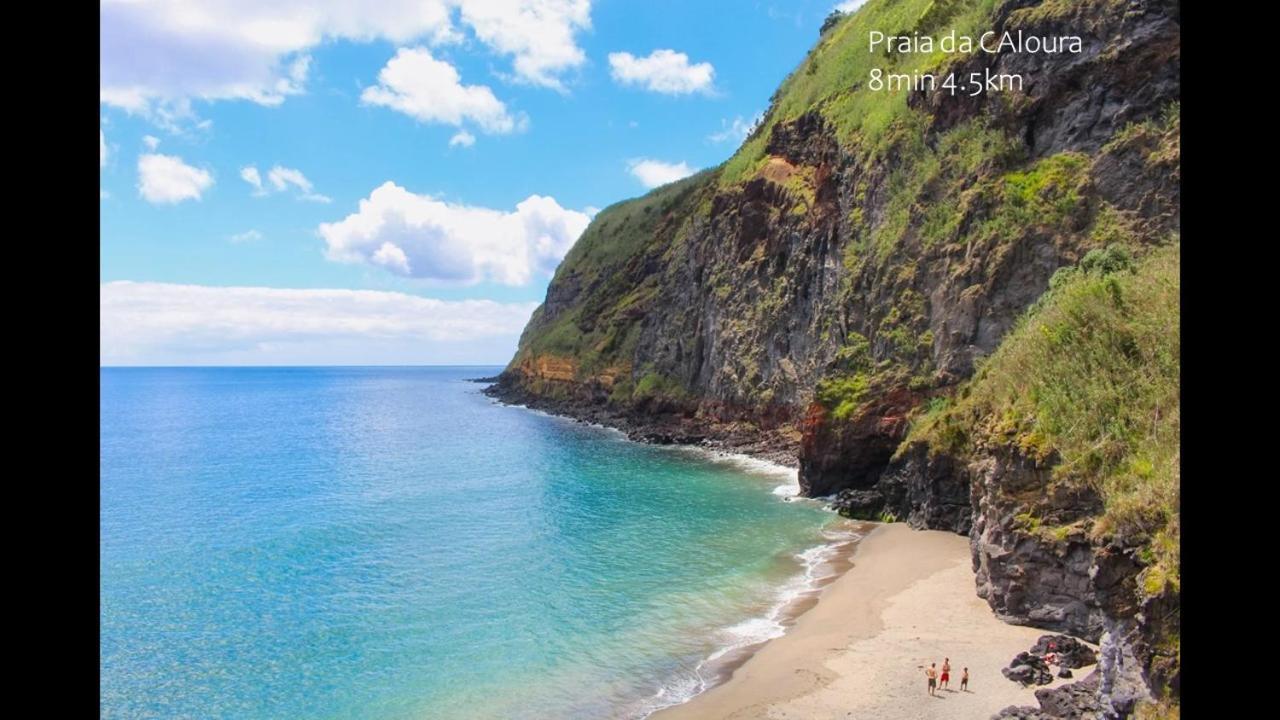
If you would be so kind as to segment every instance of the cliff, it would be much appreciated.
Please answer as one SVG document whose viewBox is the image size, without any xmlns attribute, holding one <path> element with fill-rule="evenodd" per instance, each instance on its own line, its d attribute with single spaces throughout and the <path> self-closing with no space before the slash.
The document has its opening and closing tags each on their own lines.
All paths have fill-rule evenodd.
<svg viewBox="0 0 1280 720">
<path fill-rule="evenodd" d="M 967 533 L 972 539 L 980 593 L 1007 619 L 1104 640 L 1101 692 L 1114 716 L 1177 701 L 1177 566 L 1176 445 L 1176 341 L 1158 357 L 1174 368 L 1172 408 L 1159 406 L 1160 445 L 1113 438 L 1107 419 L 1150 409 L 1146 394 L 1108 396 L 1095 388 L 1032 382 L 1065 370 L 1049 361 L 1096 349 L 1156 362 L 1143 353 L 1177 328 L 1144 334 L 1117 319 L 1113 297 L 1141 296 L 1133 307 L 1169 315 L 1149 287 L 1152 275 L 1176 276 L 1179 221 L 1179 4 L 1154 0 L 873 0 L 854 14 L 830 20 L 807 58 L 779 88 L 761 124 L 725 164 L 602 211 L 562 262 L 511 363 L 490 391 L 500 398 L 625 428 L 641 440 L 698 442 L 797 463 L 806 496 L 836 495 L 845 513 Z M 1024 37 L 1080 36 L 1082 52 L 869 53 L 870 30 L 900 35 L 1019 33 Z M 938 89 L 889 92 L 868 86 L 873 68 L 898 73 L 1019 75 L 1023 88 L 954 96 Z M 1035 317 L 1078 316 L 1097 309 L 1093 324 L 1112 323 L 1111 347 L 1082 346 L 1089 332 L 1066 332 L 1051 353 L 1033 344 Z M 1112 416 L 1075 416 L 1068 402 L 1044 407 L 1013 402 L 1053 391 L 1108 403 Z M 1076 450 L 1102 440 L 1115 441 L 1102 460 Z M 1105 366 L 1116 383 L 1130 382 L 1129 366 Z M 1164 494 L 1155 500 L 1129 490 L 1158 486 Z M 1062 429 L 1062 417 L 1077 419 L 1076 435 Z"/>
</svg>

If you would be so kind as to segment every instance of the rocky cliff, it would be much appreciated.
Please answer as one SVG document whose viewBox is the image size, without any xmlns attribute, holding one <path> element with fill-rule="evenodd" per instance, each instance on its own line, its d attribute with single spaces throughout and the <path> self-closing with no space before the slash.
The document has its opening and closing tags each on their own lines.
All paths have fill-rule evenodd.
<svg viewBox="0 0 1280 720">
<path fill-rule="evenodd" d="M 980 592 L 1004 618 L 1104 640 L 1100 692 L 1116 716 L 1177 699 L 1177 620 L 1176 511 L 1131 491 L 1176 476 L 1176 463 L 1139 442 L 1116 442 L 1101 459 L 1076 451 L 1089 442 L 1056 425 L 1068 405 L 1019 406 L 1016 393 L 1064 392 L 1125 408 L 1148 409 L 1145 397 L 1109 397 L 1101 390 L 1001 382 L 998 375 L 1033 379 L 1029 317 L 1077 317 L 1092 303 L 1115 311 L 1093 319 L 1115 325 L 1114 346 L 1098 350 L 1155 362 L 1133 343 L 1155 343 L 1176 362 L 1176 352 L 1121 322 L 1129 291 L 1158 306 L 1146 277 L 1175 270 L 1179 222 L 1179 14 L 1177 2 L 1150 0 L 873 0 L 855 13 L 828 22 L 810 55 L 780 87 L 759 127 L 725 164 L 602 211 L 562 262 L 511 363 L 490 391 L 500 398 L 617 426 L 646 441 L 706 443 L 799 464 L 803 493 L 836 498 L 845 513 L 970 534 Z M 1080 53 L 974 52 L 968 54 L 867 52 L 870 29 L 901 35 L 1005 33 L 1082 39 Z M 867 82 L 873 68 L 896 73 L 989 73 L 1023 78 L 1021 88 L 954 96 L 942 89 L 874 90 Z M 1068 332 L 1040 363 L 1089 349 Z M 1176 448 L 1176 392 L 1172 408 L 1156 409 L 1164 449 L 1171 415 Z M 1076 426 L 1108 428 L 1106 417 L 1087 416 Z"/>
</svg>

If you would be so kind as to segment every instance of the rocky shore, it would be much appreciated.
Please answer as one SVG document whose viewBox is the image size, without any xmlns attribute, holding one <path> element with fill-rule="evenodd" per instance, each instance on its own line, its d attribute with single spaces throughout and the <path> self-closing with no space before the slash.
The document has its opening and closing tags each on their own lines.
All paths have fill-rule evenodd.
<svg viewBox="0 0 1280 720">
<path fill-rule="evenodd" d="M 799 433 L 787 426 L 766 430 L 745 421 L 714 421 L 696 416 L 670 413 L 655 414 L 639 412 L 633 408 L 613 406 L 588 400 L 557 398 L 530 392 L 522 386 L 499 377 L 481 391 L 486 395 L 506 404 L 520 406 L 618 430 L 634 441 L 660 445 L 689 445 L 727 453 L 740 454 L 792 468 L 798 467 Z"/>
</svg>

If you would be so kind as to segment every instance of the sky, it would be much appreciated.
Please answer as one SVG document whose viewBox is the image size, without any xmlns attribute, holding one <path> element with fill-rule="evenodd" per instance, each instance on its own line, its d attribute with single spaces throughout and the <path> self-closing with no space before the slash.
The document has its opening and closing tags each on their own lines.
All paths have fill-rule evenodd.
<svg viewBox="0 0 1280 720">
<path fill-rule="evenodd" d="M 326 0 L 102 0 L 101 10 L 100 99 L 100 362 L 104 365 L 258 365 L 505 364 L 558 263 L 598 210 L 726 160 L 767 106 L 771 94 L 815 42 L 833 0 L 381 0 L 374 4 Z"/>
</svg>

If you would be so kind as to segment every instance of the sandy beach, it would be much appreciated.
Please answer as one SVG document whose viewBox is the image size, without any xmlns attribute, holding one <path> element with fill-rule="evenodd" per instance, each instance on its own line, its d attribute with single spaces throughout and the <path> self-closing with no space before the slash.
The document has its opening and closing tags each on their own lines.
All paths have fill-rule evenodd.
<svg viewBox="0 0 1280 720">
<path fill-rule="evenodd" d="M 852 568 L 824 589 L 816 605 L 800 616 L 786 635 L 769 642 L 736 670 L 729 680 L 683 704 L 652 715 L 655 720 L 860 718 L 890 720 L 986 718 L 1008 705 L 1036 705 L 1034 691 L 1003 678 L 1000 671 L 1018 652 L 1028 650 L 1045 631 L 1003 623 L 975 593 L 967 537 L 940 531 L 914 531 L 901 523 L 877 526 L 855 549 Z M 940 669 L 945 656 L 950 658 L 953 670 L 950 691 L 940 690 L 935 698 L 927 694 L 924 668 L 935 661 Z M 969 692 L 959 692 L 959 679 L 964 666 L 970 670 Z M 1074 671 L 1077 680 L 1092 672 L 1093 666 Z M 1056 679 L 1053 686 L 1073 681 Z"/>
</svg>

